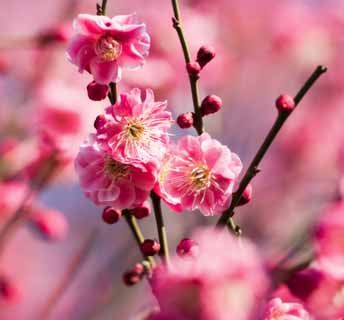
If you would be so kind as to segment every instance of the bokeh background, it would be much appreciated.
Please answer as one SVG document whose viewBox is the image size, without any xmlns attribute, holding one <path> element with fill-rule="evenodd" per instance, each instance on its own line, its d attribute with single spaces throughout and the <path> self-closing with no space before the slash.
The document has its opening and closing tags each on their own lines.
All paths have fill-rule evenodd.
<svg viewBox="0 0 344 320">
<path fill-rule="evenodd" d="M 122 274 L 141 258 L 124 220 L 112 226 L 102 223 L 100 210 L 85 198 L 79 187 L 73 167 L 73 159 L 81 143 L 93 129 L 93 121 L 108 103 L 89 101 L 85 87 L 92 80 L 89 74 L 79 74 L 76 68 L 67 61 L 65 54 L 66 41 L 73 35 L 72 20 L 79 13 L 95 13 L 95 1 L 87 0 L 16 0 L 0 1 L 0 202 L 0 218 L 2 226 L 13 216 L 28 192 L 29 182 L 41 168 L 46 152 L 58 149 L 64 160 L 47 185 L 40 189 L 24 208 L 29 212 L 0 247 L 0 275 L 13 287 L 4 291 L 0 303 L 0 320 L 74 319 L 130 319 L 154 303 L 146 282 L 129 289 L 122 284 Z M 180 0 L 183 23 L 193 58 L 201 45 L 210 44 L 216 48 L 217 56 L 202 72 L 200 82 L 201 98 L 211 93 L 220 96 L 224 103 L 221 111 L 204 119 L 207 131 L 239 155 L 246 167 L 272 124 L 276 115 L 274 101 L 281 92 L 294 95 L 318 64 L 326 65 L 329 71 L 314 87 L 288 121 L 263 162 L 260 173 L 253 181 L 253 200 L 246 206 L 237 210 L 236 217 L 245 234 L 256 242 L 267 257 L 276 258 L 312 228 L 312 224 L 326 204 L 341 193 L 341 178 L 344 168 L 344 61 L 344 2 L 340 0 L 231 0 Z M 124 79 L 119 85 L 120 92 L 135 87 L 154 89 L 157 99 L 167 100 L 175 118 L 181 112 L 192 111 L 192 102 L 181 48 L 171 21 L 172 12 L 170 1 L 152 0 L 108 0 L 108 16 L 136 12 L 147 27 L 152 39 L 151 53 L 143 70 L 124 73 Z M 217 217 L 204 218 L 198 212 L 177 214 L 164 207 L 171 250 L 181 238 L 189 236 L 196 225 L 215 224 Z M 157 236 L 153 217 L 141 222 L 144 234 L 152 238 Z M 66 289 L 59 292 L 67 273 L 85 257 Z M 184 134 L 196 134 L 191 130 L 182 130 L 173 125 L 173 140 Z M 30 216 L 45 215 L 46 220 L 39 222 Z"/>
</svg>

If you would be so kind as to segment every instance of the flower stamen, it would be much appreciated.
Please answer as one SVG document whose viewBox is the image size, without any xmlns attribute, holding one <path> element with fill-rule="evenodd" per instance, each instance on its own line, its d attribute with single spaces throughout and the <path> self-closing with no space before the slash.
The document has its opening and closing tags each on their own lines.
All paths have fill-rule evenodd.
<svg viewBox="0 0 344 320">
<path fill-rule="evenodd" d="M 101 36 L 96 42 L 95 47 L 95 51 L 98 57 L 99 57 L 104 61 L 113 61 L 117 59 L 121 53 L 122 49 L 122 47 L 120 43 L 116 41 L 113 37 L 109 35 L 104 35 L 106 36 Z"/>
<path fill-rule="evenodd" d="M 129 166 L 125 164 L 123 164 L 111 158 L 107 158 L 109 159 L 106 159 L 105 168 L 105 174 L 106 174 L 116 181 L 126 178 L 129 174 L 130 170 Z"/>
</svg>

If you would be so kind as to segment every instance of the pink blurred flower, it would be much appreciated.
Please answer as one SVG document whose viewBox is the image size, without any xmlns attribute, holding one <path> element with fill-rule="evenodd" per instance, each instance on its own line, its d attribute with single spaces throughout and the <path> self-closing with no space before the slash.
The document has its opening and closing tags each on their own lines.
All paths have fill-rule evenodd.
<svg viewBox="0 0 344 320">
<path fill-rule="evenodd" d="M 226 207 L 233 190 L 234 184 L 242 168 L 242 164 L 238 156 L 216 140 L 205 133 L 198 137 L 186 136 L 181 138 L 178 143 L 174 154 L 165 170 L 163 179 L 160 179 L 161 188 L 169 197 L 178 201 L 184 209 L 189 209 L 194 210 L 199 208 L 204 215 L 212 215 L 222 212 Z"/>
<path fill-rule="evenodd" d="M 60 240 L 64 239 L 68 231 L 68 223 L 64 215 L 59 211 L 55 209 L 48 208 L 44 208 L 35 206 L 35 207 L 29 209 L 30 211 L 30 215 L 29 217 L 31 224 L 35 231 L 38 231 L 45 239 L 50 240 Z"/>
<path fill-rule="evenodd" d="M 0 199 L 0 216 L 3 218 L 7 218 L 15 213 L 28 197 L 29 188 L 25 183 L 17 181 L 11 181 L 7 182 L 0 182 L 0 194 L 3 195 Z"/>
<path fill-rule="evenodd" d="M 199 254 L 192 259 L 185 259 L 175 258 L 171 268 L 158 267 L 153 276 L 153 290 L 160 304 L 161 313 L 156 319 L 195 320 L 227 320 L 231 319 L 240 320 L 252 319 L 256 315 L 260 302 L 265 295 L 269 284 L 267 280 L 260 255 L 252 244 L 245 240 L 240 243 L 228 233 L 207 229 L 198 231 L 192 238 L 199 244 Z"/>
<path fill-rule="evenodd" d="M 91 199 L 96 205 L 103 206 L 111 206 L 117 209 L 134 208 L 139 206 L 145 201 L 156 181 L 156 170 L 154 166 L 142 165 L 139 167 L 135 167 L 129 164 L 125 164 L 113 159 L 98 143 L 94 141 L 94 136 L 91 136 L 89 140 L 84 143 L 81 147 L 75 162 L 75 167 L 80 180 L 81 186 L 87 197 Z"/>
<path fill-rule="evenodd" d="M 275 298 L 270 301 L 266 307 L 264 315 L 262 320 L 312 320 L 309 314 L 300 303 L 288 303 L 282 302 L 282 300 L 278 298 Z"/>
<path fill-rule="evenodd" d="M 121 77 L 122 68 L 136 68 L 142 65 L 148 55 L 150 44 L 150 37 L 146 31 L 146 25 L 139 22 L 135 15 L 121 15 L 111 18 L 104 16 L 100 16 L 85 14 L 81 14 L 74 20 L 74 28 L 78 34 L 72 39 L 67 51 L 68 59 L 74 64 L 78 66 L 80 72 L 87 71 L 91 73 L 97 83 L 103 84 L 107 84 L 112 81 L 116 82 L 120 81 Z"/>
<path fill-rule="evenodd" d="M 344 206 L 344 201 L 341 200 L 328 206 L 319 218 L 316 227 L 314 237 L 314 242 L 317 258 L 317 265 L 321 267 L 321 269 L 325 271 L 332 276 L 338 279 L 344 280 Z"/>
<path fill-rule="evenodd" d="M 140 89 L 134 89 L 127 93 L 121 94 L 120 99 L 116 104 L 107 108 L 107 119 L 102 130 L 98 130 L 97 136 L 99 140 L 105 143 L 110 147 L 113 158 L 118 161 L 132 164 L 139 163 L 155 162 L 163 157 L 169 139 L 167 131 L 170 127 L 172 122 L 171 113 L 165 110 L 167 106 L 167 102 L 155 102 L 153 91 L 149 89 L 146 90 L 146 97 L 142 101 Z"/>
</svg>

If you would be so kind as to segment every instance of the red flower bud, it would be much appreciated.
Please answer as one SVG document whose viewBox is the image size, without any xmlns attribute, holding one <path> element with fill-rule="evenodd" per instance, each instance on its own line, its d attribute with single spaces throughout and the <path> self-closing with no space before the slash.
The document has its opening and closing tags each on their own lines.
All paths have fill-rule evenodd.
<svg viewBox="0 0 344 320">
<path fill-rule="evenodd" d="M 130 270 L 132 271 L 127 271 L 123 276 L 123 281 L 125 285 L 130 286 L 134 285 L 140 282 L 142 278 L 142 276 L 134 271 Z"/>
<path fill-rule="evenodd" d="M 214 58 L 216 54 L 215 49 L 215 48 L 209 45 L 203 45 L 199 50 L 197 54 L 197 61 L 202 68 Z"/>
<path fill-rule="evenodd" d="M 109 88 L 108 85 L 99 84 L 94 81 L 93 81 L 87 85 L 87 91 L 89 99 L 95 101 L 100 101 L 106 98 L 109 92 Z"/>
<path fill-rule="evenodd" d="M 246 204 L 251 201 L 252 195 L 252 186 L 249 184 L 245 189 L 239 201 L 238 206 L 241 206 Z"/>
<path fill-rule="evenodd" d="M 208 96 L 204 98 L 201 104 L 201 112 L 202 116 L 204 116 L 210 114 L 215 113 L 219 110 L 220 110 L 222 106 L 222 102 L 221 98 L 215 95 L 208 95 Z"/>
<path fill-rule="evenodd" d="M 193 126 L 194 118 L 194 113 L 190 112 L 186 112 L 179 115 L 177 119 L 177 124 L 178 124 L 180 128 L 184 129 L 189 128 Z"/>
<path fill-rule="evenodd" d="M 295 107 L 295 103 L 294 99 L 290 96 L 285 94 L 281 95 L 280 95 L 276 101 L 276 107 L 279 111 L 280 112 L 291 112 Z"/>
<path fill-rule="evenodd" d="M 187 71 L 189 75 L 197 76 L 200 72 L 202 68 L 201 68 L 200 64 L 196 61 L 192 62 L 191 62 L 186 65 Z"/>
<path fill-rule="evenodd" d="M 102 217 L 104 221 L 105 222 L 109 224 L 113 224 L 117 222 L 121 217 L 122 214 L 121 211 L 115 209 L 111 207 L 107 207 L 103 210 Z"/>
<path fill-rule="evenodd" d="M 139 207 L 137 207 L 131 210 L 132 214 L 138 219 L 141 219 L 149 216 L 151 212 L 151 209 L 148 201 L 146 201 Z"/>
<path fill-rule="evenodd" d="M 178 245 L 176 251 L 179 257 L 193 257 L 197 256 L 197 255 L 199 251 L 199 247 L 197 243 L 195 241 L 191 239 L 185 238 L 186 239 L 182 239 Z"/>
<path fill-rule="evenodd" d="M 141 244 L 141 250 L 144 255 L 149 256 L 153 256 L 159 252 L 160 250 L 160 245 L 158 241 L 157 240 L 147 239 Z"/>
<path fill-rule="evenodd" d="M 101 132 L 101 131 L 104 127 L 106 123 L 106 120 L 104 115 L 98 115 L 95 120 L 94 122 L 94 126 L 97 131 L 100 132 Z"/>
</svg>

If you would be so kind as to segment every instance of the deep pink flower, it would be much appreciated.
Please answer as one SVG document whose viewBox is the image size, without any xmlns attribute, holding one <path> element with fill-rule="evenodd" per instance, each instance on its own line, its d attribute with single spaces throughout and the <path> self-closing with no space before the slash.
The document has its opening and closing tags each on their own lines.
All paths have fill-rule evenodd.
<svg viewBox="0 0 344 320">
<path fill-rule="evenodd" d="M 209 135 L 205 133 L 198 137 L 186 136 L 181 138 L 178 143 L 174 153 L 169 162 L 167 167 L 165 167 L 163 176 L 160 180 L 160 189 L 169 196 L 167 200 L 171 202 L 170 198 L 179 202 L 184 209 L 196 210 L 198 207 L 204 215 L 212 215 L 222 212 L 228 205 L 228 201 L 232 193 L 235 182 L 242 168 L 242 164 L 238 156 Z"/>
<path fill-rule="evenodd" d="M 146 97 L 142 101 L 140 89 L 134 89 L 127 93 L 121 94 L 119 101 L 114 105 L 107 108 L 107 122 L 105 122 L 102 129 L 98 131 L 97 138 L 104 143 L 111 149 L 112 157 L 116 160 L 125 163 L 133 164 L 138 163 L 156 162 L 163 157 L 169 139 L 167 131 L 170 127 L 172 122 L 171 113 L 165 110 L 167 106 L 167 102 L 155 102 L 153 91 L 149 89 L 146 90 Z"/>
<path fill-rule="evenodd" d="M 155 166 L 143 165 L 139 167 L 135 167 L 129 164 L 125 164 L 113 159 L 98 143 L 94 141 L 94 137 L 92 135 L 89 140 L 84 143 L 81 147 L 75 162 L 75 167 L 80 181 L 81 187 L 85 193 L 96 205 L 103 206 L 111 206 L 117 209 L 133 208 L 139 206 L 145 201 L 156 181 Z"/>
<path fill-rule="evenodd" d="M 161 307 L 161 314 L 155 319 L 194 320 L 232 320 L 240 320 L 255 319 L 260 302 L 265 296 L 269 284 L 266 276 L 261 258 L 255 247 L 245 239 L 241 243 L 227 232 L 220 232 L 209 229 L 199 230 L 192 238 L 199 244 L 199 253 L 192 259 L 182 259 L 175 257 L 172 261 L 172 267 L 168 269 L 161 267 L 157 268 L 153 276 L 153 290 Z"/>
<path fill-rule="evenodd" d="M 101 16 L 85 14 L 81 14 L 74 20 L 74 28 L 78 34 L 72 39 L 67 51 L 68 59 L 74 64 L 78 66 L 80 72 L 87 71 L 93 75 L 95 81 L 100 84 L 107 84 L 112 81 L 117 82 L 121 79 L 122 68 L 137 68 L 143 64 L 148 54 L 150 46 L 150 37 L 146 31 L 146 26 L 138 21 L 136 15 L 121 15 L 110 18 L 105 16 Z"/>
<path fill-rule="evenodd" d="M 305 310 L 302 304 L 296 303 L 288 303 L 282 302 L 282 300 L 278 298 L 275 298 L 270 301 L 266 307 L 264 315 L 262 320 L 311 320 L 309 313 Z"/>
</svg>

